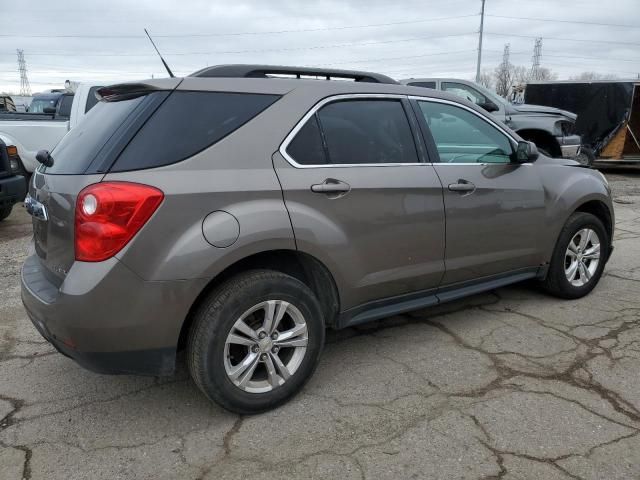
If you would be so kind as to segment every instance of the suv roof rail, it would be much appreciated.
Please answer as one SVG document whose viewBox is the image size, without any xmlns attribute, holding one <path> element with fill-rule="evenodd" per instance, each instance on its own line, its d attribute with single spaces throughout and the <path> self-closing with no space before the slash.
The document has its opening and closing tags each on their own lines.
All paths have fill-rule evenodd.
<svg viewBox="0 0 640 480">
<path fill-rule="evenodd" d="M 230 64 L 207 67 L 193 73 L 188 76 L 195 77 L 239 78 L 269 78 L 268 75 L 293 75 L 297 78 L 306 77 L 324 77 L 328 80 L 333 78 L 340 79 L 351 79 L 357 82 L 393 84 L 399 84 L 396 80 L 381 74 L 370 72 L 309 67 L 274 66 L 268 65 Z"/>
</svg>

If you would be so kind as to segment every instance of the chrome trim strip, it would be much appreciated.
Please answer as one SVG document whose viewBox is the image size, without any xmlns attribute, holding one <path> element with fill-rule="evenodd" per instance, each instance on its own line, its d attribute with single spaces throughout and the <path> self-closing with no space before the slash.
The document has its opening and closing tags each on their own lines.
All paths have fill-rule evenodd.
<svg viewBox="0 0 640 480">
<path fill-rule="evenodd" d="M 314 105 L 302 118 L 285 138 L 281 144 L 278 151 L 293 167 L 302 169 L 315 168 L 375 167 L 414 166 L 418 166 L 433 165 L 426 162 L 408 163 L 369 163 L 347 164 L 323 164 L 303 165 L 298 163 L 291 157 L 287 154 L 286 149 L 295 136 L 304 125 L 309 118 L 325 105 L 333 102 L 348 99 L 378 98 L 401 99 L 407 99 L 408 95 L 398 94 L 373 94 L 341 94 L 328 97 L 323 99 Z"/>
<path fill-rule="evenodd" d="M 411 166 L 422 165 L 480 165 L 484 166 L 489 165 L 502 165 L 502 163 L 456 163 L 434 162 L 402 163 L 379 163 L 345 164 L 323 164 L 303 165 L 298 163 L 291 157 L 287 154 L 286 149 L 295 136 L 304 125 L 308 119 L 326 104 L 346 99 L 378 98 L 403 99 L 441 103 L 447 104 L 467 110 L 493 126 L 503 133 L 516 147 L 518 142 L 513 136 L 498 123 L 494 120 L 483 115 L 471 108 L 457 102 L 444 99 L 414 95 L 392 94 L 340 94 L 324 98 L 314 105 L 298 122 L 291 131 L 285 138 L 281 144 L 278 151 L 285 159 L 289 163 L 294 167 L 303 169 L 308 168 L 326 168 L 371 167 Z M 533 165 L 530 163 L 524 163 L 518 165 Z"/>
</svg>

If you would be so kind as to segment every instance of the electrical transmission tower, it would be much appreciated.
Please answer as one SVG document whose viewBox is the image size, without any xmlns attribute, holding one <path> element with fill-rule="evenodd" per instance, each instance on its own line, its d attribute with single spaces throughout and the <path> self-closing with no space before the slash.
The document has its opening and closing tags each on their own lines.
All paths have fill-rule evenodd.
<svg viewBox="0 0 640 480">
<path fill-rule="evenodd" d="M 503 56 L 503 58 L 501 66 L 501 70 L 504 72 L 508 72 L 509 70 L 510 45 L 508 43 L 504 45 Z"/>
<path fill-rule="evenodd" d="M 540 80 L 540 62 L 542 46 L 542 38 L 538 37 L 535 41 L 533 57 L 532 58 L 532 63 L 531 76 L 530 74 L 532 80 Z"/>
<path fill-rule="evenodd" d="M 24 51 L 20 49 L 17 49 L 18 62 L 18 66 L 19 70 L 21 83 L 20 88 L 20 96 L 31 96 L 31 91 L 29 81 L 27 75 L 27 71 L 26 62 L 24 58 Z"/>
</svg>

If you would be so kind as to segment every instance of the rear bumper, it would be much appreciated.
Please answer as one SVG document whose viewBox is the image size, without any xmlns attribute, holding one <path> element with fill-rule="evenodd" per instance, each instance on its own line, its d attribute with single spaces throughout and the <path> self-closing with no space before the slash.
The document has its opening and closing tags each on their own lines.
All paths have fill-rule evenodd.
<svg viewBox="0 0 640 480">
<path fill-rule="evenodd" d="M 28 257 L 22 269 L 22 300 L 29 317 L 40 334 L 60 351 L 87 369 L 101 373 L 168 375 L 174 372 L 176 350 L 181 328 L 192 303 L 205 284 L 204 280 L 153 282 L 143 280 L 114 258 L 100 263 L 75 262 L 59 288 L 47 279 L 45 270 L 36 255 Z"/>
<path fill-rule="evenodd" d="M 26 195 L 27 183 L 25 177 L 20 175 L 15 175 L 7 178 L 0 179 L 0 208 L 10 206 L 23 201 Z"/>
</svg>

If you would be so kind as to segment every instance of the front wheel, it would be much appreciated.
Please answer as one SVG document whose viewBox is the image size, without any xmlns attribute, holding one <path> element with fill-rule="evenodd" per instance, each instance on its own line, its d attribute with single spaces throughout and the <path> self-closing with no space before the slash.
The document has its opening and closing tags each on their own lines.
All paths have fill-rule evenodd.
<svg viewBox="0 0 640 480">
<path fill-rule="evenodd" d="M 587 295 L 597 284 L 602 274 L 604 266 L 609 254 L 610 242 L 608 234 L 601 221 L 593 215 L 585 212 L 575 212 L 568 220 L 561 232 L 552 257 L 547 277 L 542 284 L 549 293 L 562 298 L 573 299 Z"/>
<path fill-rule="evenodd" d="M 317 366 L 324 341 L 324 324 L 319 303 L 309 288 L 297 279 L 279 272 L 264 270 L 257 270 L 244 273 L 232 278 L 210 294 L 196 312 L 188 343 L 188 359 L 190 372 L 196 384 L 209 398 L 230 411 L 242 414 L 254 414 L 273 408 L 285 402 L 302 388 Z"/>
</svg>

